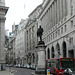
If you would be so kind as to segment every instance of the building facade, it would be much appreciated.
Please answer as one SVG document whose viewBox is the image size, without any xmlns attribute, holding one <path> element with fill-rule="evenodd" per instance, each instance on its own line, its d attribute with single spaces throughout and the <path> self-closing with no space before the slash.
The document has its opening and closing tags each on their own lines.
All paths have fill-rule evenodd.
<svg viewBox="0 0 75 75">
<path fill-rule="evenodd" d="M 47 45 L 46 50 L 46 58 L 48 59 L 52 58 L 67 57 L 75 58 L 75 37 L 74 39 L 75 35 L 75 0 L 43 0 L 43 3 L 35 8 L 31 13 L 29 16 L 30 17 L 26 20 L 21 20 L 21 23 L 20 21 L 19 26 L 15 34 L 16 34 L 15 37 L 15 47 L 14 51 L 15 49 L 16 60 L 16 64 L 22 64 L 37 65 L 38 57 L 36 49 L 36 47 L 38 43 L 39 39 L 37 37 L 37 30 L 40 24 L 41 26 L 42 27 L 44 31 L 43 36 L 43 42 L 44 40 L 46 47 Z"/>
<path fill-rule="evenodd" d="M 15 50 L 16 60 L 16 64 L 18 64 L 23 65 L 25 61 L 24 62 L 25 58 L 24 60 L 25 52 L 25 26 L 27 22 L 27 20 L 24 20 L 22 19 L 19 24 L 18 27 L 17 32 L 16 30 L 15 41 Z"/>
<path fill-rule="evenodd" d="M 38 63 L 37 62 L 38 58 L 36 57 L 38 57 L 37 54 L 36 48 L 38 40 L 37 37 L 38 21 L 38 17 L 41 11 L 41 7 L 43 6 L 40 5 L 36 7 L 31 13 L 30 15 L 29 13 L 29 20 L 25 28 L 25 57 L 26 63 L 24 64 L 28 64 L 34 66 Z"/>
<path fill-rule="evenodd" d="M 9 32 L 9 34 L 8 38 L 6 37 L 5 36 L 6 40 L 5 39 L 6 45 L 5 43 L 6 47 L 5 45 L 6 52 L 5 50 L 6 56 L 5 54 L 6 59 L 5 57 L 6 61 L 6 64 L 9 64 L 11 66 L 16 65 L 16 60 L 15 49 L 15 45 L 16 33 L 18 26 L 19 25 L 15 25 L 15 22 L 12 26 L 12 32 Z"/>
<path fill-rule="evenodd" d="M 0 70 L 4 70 L 5 68 L 5 52 L 4 54 L 5 50 L 4 52 L 5 39 L 5 18 L 6 20 L 5 16 L 8 10 L 8 7 L 5 7 L 5 0 L 0 0 Z"/>
<path fill-rule="evenodd" d="M 44 42 L 45 40 L 45 45 L 47 46 L 46 51 L 46 58 L 50 59 L 49 58 L 64 57 L 68 57 L 75 58 L 75 37 L 74 39 L 75 35 L 75 0 L 44 0 L 43 4 L 42 5 L 43 9 L 40 15 L 39 16 L 39 22 L 44 30 L 43 37 Z"/>
</svg>

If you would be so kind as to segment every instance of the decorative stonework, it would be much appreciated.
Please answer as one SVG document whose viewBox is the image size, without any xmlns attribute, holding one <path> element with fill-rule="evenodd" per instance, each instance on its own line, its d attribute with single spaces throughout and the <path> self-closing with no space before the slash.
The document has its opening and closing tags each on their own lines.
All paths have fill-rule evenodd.
<svg viewBox="0 0 75 75">
<path fill-rule="evenodd" d="M 1 6 L 0 7 L 0 11 L 6 12 L 5 13 L 6 15 L 7 12 L 9 7 Z"/>
<path fill-rule="evenodd" d="M 5 22 L 6 18 L 4 17 L 0 17 L 0 22 Z"/>
<path fill-rule="evenodd" d="M 1 0 L 0 3 L 0 70 L 5 70 L 5 55 L 4 50 L 5 52 L 4 47 L 5 35 L 5 23 L 6 17 L 5 16 L 8 10 L 8 7 L 3 6 L 5 5 L 5 1 L 3 0 Z M 4 2 L 3 3 L 3 1 L 4 1 Z"/>
</svg>

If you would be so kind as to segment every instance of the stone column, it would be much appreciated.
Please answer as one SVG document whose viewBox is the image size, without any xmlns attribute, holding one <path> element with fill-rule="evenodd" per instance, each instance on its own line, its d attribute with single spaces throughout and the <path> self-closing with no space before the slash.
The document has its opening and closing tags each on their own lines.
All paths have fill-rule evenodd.
<svg viewBox="0 0 75 75">
<path fill-rule="evenodd" d="M 52 6 L 52 29 L 53 27 L 53 15 L 54 17 L 53 11 L 54 13 L 53 8 L 53 3 Z"/>
<path fill-rule="evenodd" d="M 38 56 L 38 60 L 37 67 L 36 72 L 35 70 L 36 75 L 41 75 L 41 74 L 45 75 L 46 71 L 46 57 L 45 50 L 46 46 L 44 44 L 40 44 L 42 45 L 39 45 L 36 47 Z"/>
<path fill-rule="evenodd" d="M 63 17 L 65 17 L 65 10 L 66 12 L 65 7 L 65 0 L 63 0 Z"/>
<path fill-rule="evenodd" d="M 4 43 L 5 39 L 4 34 L 5 36 L 5 29 L 4 31 L 5 27 L 4 29 L 5 25 L 4 26 L 5 22 L 5 17 L 0 17 L 0 23 L 1 21 L 0 26 L 0 63 L 1 67 L 0 70 L 5 70 L 5 58 L 4 47 Z"/>
<path fill-rule="evenodd" d="M 5 70 L 5 52 L 4 48 L 5 42 L 4 44 L 5 40 L 5 20 L 6 20 L 5 16 L 8 10 L 8 7 L 5 7 L 4 3 L 5 5 L 5 0 L 0 0 L 0 70 Z"/>
<path fill-rule="evenodd" d="M 51 6 L 50 8 L 50 30 L 51 28 Z"/>
<path fill-rule="evenodd" d="M 57 24 L 59 21 L 59 0 L 57 0 Z"/>
<path fill-rule="evenodd" d="M 65 0 L 65 16 L 67 16 L 67 0 Z"/>
<path fill-rule="evenodd" d="M 57 19 L 57 7 L 56 0 L 54 3 L 55 7 L 54 5 L 55 11 L 55 25 L 57 22 L 56 23 Z"/>
<path fill-rule="evenodd" d="M 60 0 L 60 19 L 61 21 L 63 16 L 62 13 L 63 12 L 62 5 L 62 0 Z"/>
</svg>

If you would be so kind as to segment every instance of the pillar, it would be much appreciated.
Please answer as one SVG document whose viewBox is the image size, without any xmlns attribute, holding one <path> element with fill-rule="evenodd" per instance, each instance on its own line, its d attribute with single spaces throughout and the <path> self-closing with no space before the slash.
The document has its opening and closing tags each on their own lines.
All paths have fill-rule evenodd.
<svg viewBox="0 0 75 75">
<path fill-rule="evenodd" d="M 35 48 L 37 48 L 38 59 L 37 68 L 35 72 L 36 74 L 37 75 L 39 74 L 40 75 L 43 73 L 43 75 L 45 75 L 46 69 L 46 54 L 45 53 L 46 49 L 45 51 L 46 46 L 44 45 L 39 45 Z"/>
<path fill-rule="evenodd" d="M 4 48 L 5 42 L 4 44 L 5 40 L 5 20 L 6 20 L 5 16 L 8 10 L 8 7 L 5 7 L 5 0 L 0 0 L 0 70 L 5 70 L 5 52 Z"/>
</svg>

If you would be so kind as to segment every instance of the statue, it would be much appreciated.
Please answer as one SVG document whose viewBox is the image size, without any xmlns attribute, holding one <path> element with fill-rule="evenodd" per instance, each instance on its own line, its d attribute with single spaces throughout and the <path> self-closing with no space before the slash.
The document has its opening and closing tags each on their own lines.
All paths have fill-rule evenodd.
<svg viewBox="0 0 75 75">
<path fill-rule="evenodd" d="M 40 41 L 42 41 L 43 29 L 43 27 L 42 29 L 40 25 L 37 31 L 37 36 L 40 37 Z"/>
<path fill-rule="evenodd" d="M 44 41 L 42 41 L 43 29 L 42 27 L 41 29 L 41 25 L 40 25 L 37 31 L 37 37 L 41 37 L 40 38 L 39 44 L 44 44 Z"/>
</svg>

